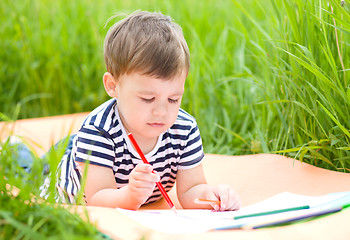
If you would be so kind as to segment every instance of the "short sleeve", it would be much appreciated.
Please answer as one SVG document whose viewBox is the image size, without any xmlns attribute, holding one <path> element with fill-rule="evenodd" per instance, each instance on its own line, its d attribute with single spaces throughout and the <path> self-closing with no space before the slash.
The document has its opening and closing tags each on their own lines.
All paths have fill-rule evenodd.
<svg viewBox="0 0 350 240">
<path fill-rule="evenodd" d="M 76 152 L 75 161 L 80 162 L 88 162 L 88 161 L 92 164 L 106 167 L 113 168 L 114 161 L 116 156 L 115 155 L 114 144 L 112 139 L 110 135 L 104 130 L 92 125 L 84 125 L 79 131 L 77 135 L 76 146 Z"/>
<path fill-rule="evenodd" d="M 181 152 L 180 160 L 179 162 L 178 169 L 189 169 L 198 166 L 201 162 L 204 157 L 202 142 L 199 130 L 197 125 L 195 121 L 194 121 L 191 128 L 189 129 L 189 133 L 187 138 L 186 139 L 183 150 Z"/>
</svg>

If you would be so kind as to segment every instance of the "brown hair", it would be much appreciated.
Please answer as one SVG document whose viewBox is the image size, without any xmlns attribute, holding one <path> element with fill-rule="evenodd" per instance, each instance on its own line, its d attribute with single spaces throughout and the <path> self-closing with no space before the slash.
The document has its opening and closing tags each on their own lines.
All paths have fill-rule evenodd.
<svg viewBox="0 0 350 240">
<path fill-rule="evenodd" d="M 142 11 L 131 14 L 124 19 L 114 24 L 109 30 L 106 36 L 104 44 L 104 56 L 107 69 L 116 79 L 123 74 L 136 71 L 145 75 L 154 76 L 158 78 L 169 79 L 185 70 L 188 73 L 190 65 L 190 59 L 189 50 L 180 26 L 174 22 L 171 18 L 160 13 L 153 13 Z"/>
</svg>

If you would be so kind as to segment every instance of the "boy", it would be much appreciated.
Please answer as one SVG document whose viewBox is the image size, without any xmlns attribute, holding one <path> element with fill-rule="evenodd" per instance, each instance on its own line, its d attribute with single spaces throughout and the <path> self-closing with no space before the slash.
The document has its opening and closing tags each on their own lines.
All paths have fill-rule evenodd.
<svg viewBox="0 0 350 240">
<path fill-rule="evenodd" d="M 200 135 L 195 119 L 179 107 L 184 91 L 185 80 L 189 71 L 190 63 L 189 50 L 181 29 L 172 19 L 159 13 L 137 12 L 114 24 L 108 32 L 104 44 L 104 53 L 107 70 L 103 77 L 103 84 L 108 95 L 113 98 L 91 112 L 74 138 L 71 149 L 67 150 L 59 166 L 60 170 L 57 187 L 60 200 L 75 203 L 74 199 L 80 187 L 80 181 L 86 163 L 90 162 L 87 168 L 85 194 L 87 204 L 114 208 L 137 209 L 144 204 L 158 201 L 162 196 L 155 184 L 159 180 L 168 192 L 176 182 L 178 199 L 183 208 L 198 208 L 203 206 L 194 203 L 194 198 L 205 198 L 222 201 L 220 206 L 213 206 L 215 210 L 239 210 L 240 202 L 236 193 L 228 185 L 209 186 L 206 182 L 201 163 L 204 156 Z M 127 136 L 130 131 L 133 135 L 150 164 L 144 164 Z"/>
</svg>

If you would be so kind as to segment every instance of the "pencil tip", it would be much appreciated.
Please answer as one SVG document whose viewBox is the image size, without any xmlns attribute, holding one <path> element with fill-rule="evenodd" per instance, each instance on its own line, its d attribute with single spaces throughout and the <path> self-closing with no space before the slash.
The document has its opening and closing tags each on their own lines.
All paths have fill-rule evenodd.
<svg viewBox="0 0 350 240">
<path fill-rule="evenodd" d="M 175 206 L 174 206 L 171 208 L 176 215 L 177 213 Z"/>
</svg>

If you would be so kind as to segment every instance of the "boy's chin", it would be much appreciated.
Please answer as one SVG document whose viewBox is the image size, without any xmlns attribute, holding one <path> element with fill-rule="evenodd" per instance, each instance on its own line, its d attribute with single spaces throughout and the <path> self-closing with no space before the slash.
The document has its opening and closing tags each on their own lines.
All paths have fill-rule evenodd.
<svg viewBox="0 0 350 240">
<path fill-rule="evenodd" d="M 144 132 L 144 136 L 148 138 L 158 138 L 161 134 L 165 132 L 167 130 L 164 128 L 160 129 L 150 129 L 148 130 L 150 131 Z"/>
</svg>

